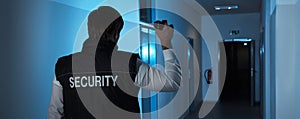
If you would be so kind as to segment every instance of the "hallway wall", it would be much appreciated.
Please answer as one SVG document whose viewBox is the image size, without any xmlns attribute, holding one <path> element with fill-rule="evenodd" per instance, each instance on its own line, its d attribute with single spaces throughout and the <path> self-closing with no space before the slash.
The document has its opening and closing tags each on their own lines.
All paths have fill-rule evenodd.
<svg viewBox="0 0 300 119">
<path fill-rule="evenodd" d="M 259 52 L 260 32 L 260 14 L 258 13 L 247 13 L 245 14 L 240 14 L 220 15 L 215 15 L 211 16 L 214 21 L 216 24 L 223 38 L 224 39 L 245 38 L 250 38 L 254 40 L 255 42 L 255 55 L 256 53 L 255 62 L 255 86 L 256 84 L 255 93 L 256 93 L 255 97 L 255 101 L 259 102 L 260 100 L 260 79 L 259 72 L 260 70 L 258 66 L 259 66 Z M 205 42 L 203 42 L 202 45 L 202 71 L 206 70 L 206 69 L 211 67 L 210 58 L 207 47 Z M 202 18 L 202 28 L 203 30 L 207 29 L 206 22 L 208 19 L 207 15 Z M 203 80 L 203 97 L 205 97 L 208 88 L 208 84 Z M 241 34 L 235 35 L 229 35 L 229 30 L 239 30 Z M 204 78 L 203 73 L 202 75 L 202 79 L 205 79 Z"/>
<path fill-rule="evenodd" d="M 296 0 L 289 0 L 285 1 L 281 0 L 277 0 L 275 10 L 270 20 L 275 22 L 270 28 L 275 32 L 271 32 L 271 37 L 270 41 L 275 43 L 270 44 L 272 48 L 270 50 L 271 54 L 271 58 L 270 63 L 275 68 L 271 70 L 271 80 L 275 80 L 275 91 L 271 87 L 271 91 L 273 90 L 276 96 L 275 100 L 276 104 L 275 111 L 276 115 L 276 119 L 283 119 L 287 118 L 292 119 L 297 118 L 299 113 L 297 109 L 299 109 L 298 104 L 299 104 L 296 99 L 299 99 L 299 93 L 297 93 L 299 85 L 299 81 L 297 81 L 299 75 L 297 69 L 298 69 L 297 62 L 298 57 L 297 48 L 297 40 L 299 36 L 297 33 L 299 33 L 297 25 L 299 14 L 300 13 L 295 10 L 299 9 L 299 2 Z"/>
<path fill-rule="evenodd" d="M 187 51 L 187 44 L 184 43 L 188 41 L 184 38 L 189 38 L 193 40 L 194 42 L 194 46 L 193 44 L 194 51 L 197 55 L 193 57 L 198 57 L 199 67 L 201 67 L 201 36 L 196 30 L 187 20 L 187 19 L 183 18 L 177 14 L 175 14 L 178 9 L 183 9 L 187 7 L 186 5 L 182 4 L 184 2 L 173 2 L 170 5 L 170 1 L 164 1 L 154 0 L 155 6 L 158 7 L 169 8 L 167 9 L 171 11 L 159 10 L 155 10 L 155 19 L 159 20 L 163 20 L 165 19 L 169 21 L 167 22 L 173 24 L 176 31 L 175 32 L 174 41 L 178 40 L 176 41 L 178 42 L 173 42 L 174 47 L 179 49 L 177 53 L 181 55 L 187 53 L 183 53 Z M 160 110 L 160 112 L 158 112 L 158 118 L 169 119 L 178 118 L 173 116 L 176 115 L 171 113 L 180 113 L 181 108 L 185 108 L 183 105 L 188 103 L 191 98 L 190 94 L 188 85 L 184 85 L 186 86 L 182 86 L 184 91 L 189 93 L 185 93 L 185 95 L 179 98 L 181 99 L 178 100 L 182 100 L 182 104 L 174 104 L 171 106 L 175 107 L 171 110 Z M 177 93 L 168 92 L 166 93 L 160 93 L 158 96 L 158 105 L 164 105 L 164 103 L 167 103 L 172 100 L 172 97 Z M 202 101 L 201 93 L 202 88 L 199 87 L 198 93 L 199 93 L 195 99 L 195 103 L 198 104 Z M 187 71 L 183 71 L 183 80 L 190 80 L 187 78 Z M 194 11 L 192 11 L 188 9 L 185 11 L 189 11 L 189 14 L 198 14 Z M 192 19 L 200 21 L 201 16 Z M 184 64 L 180 64 L 184 67 L 183 68 L 189 65 L 184 62 Z M 188 114 L 188 109 L 187 111 L 184 115 Z M 201 85 L 201 81 L 199 85 L 200 87 Z M 190 97 L 190 99 L 187 99 L 187 97 Z M 182 61 L 187 61 L 186 59 Z M 186 56 L 181 56 L 184 57 L 188 57 Z M 194 73 L 198 73 L 200 72 L 196 72 Z"/>
<path fill-rule="evenodd" d="M 296 46 L 295 45 L 296 49 L 296 52 L 295 57 L 296 55 L 295 64 L 296 68 L 295 69 L 295 81 L 296 79 L 295 86 L 296 87 L 295 91 L 296 99 L 295 97 L 296 102 L 295 104 L 296 110 L 295 108 L 296 112 L 296 118 L 299 119 L 300 119 L 300 79 L 299 81 L 300 77 L 300 61 L 299 63 L 300 59 L 300 47 L 296 45 L 299 45 L 300 43 L 300 21 L 299 23 L 300 19 L 300 0 L 298 0 L 296 3 L 296 12 L 294 13 L 298 14 L 296 16 L 296 21 L 295 25 L 296 29 L 296 34 L 295 32 L 296 36 L 296 44 L 295 42 Z"/>
</svg>

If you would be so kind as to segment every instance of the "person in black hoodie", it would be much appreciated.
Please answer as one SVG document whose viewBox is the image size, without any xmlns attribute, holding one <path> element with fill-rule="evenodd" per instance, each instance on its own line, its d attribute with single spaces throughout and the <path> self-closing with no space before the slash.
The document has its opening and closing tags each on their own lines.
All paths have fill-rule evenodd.
<svg viewBox="0 0 300 119">
<path fill-rule="evenodd" d="M 158 92 L 163 91 L 178 91 L 182 77 L 181 68 L 179 62 L 173 49 L 171 41 L 173 36 L 174 31 L 172 25 L 168 25 L 167 21 L 155 21 L 156 33 L 160 39 L 163 51 L 165 62 L 165 70 L 162 71 L 150 66 L 139 58 L 139 55 L 118 50 L 117 44 L 124 22 L 119 12 L 114 9 L 114 8 L 106 6 L 102 6 L 91 12 L 88 17 L 88 28 L 89 38 L 85 41 L 81 52 L 62 57 L 58 59 L 55 68 L 55 77 L 53 82 L 51 99 L 48 110 L 48 119 L 55 119 L 62 118 L 71 119 L 116 118 L 139 118 L 140 111 L 138 101 L 138 93 L 140 88 L 142 88 Z"/>
</svg>

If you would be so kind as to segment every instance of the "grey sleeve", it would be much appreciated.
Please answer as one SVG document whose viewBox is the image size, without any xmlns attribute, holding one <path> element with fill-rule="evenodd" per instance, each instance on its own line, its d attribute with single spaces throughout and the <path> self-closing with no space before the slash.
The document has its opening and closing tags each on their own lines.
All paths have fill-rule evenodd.
<svg viewBox="0 0 300 119">
<path fill-rule="evenodd" d="M 63 108 L 63 95 L 62 93 L 63 89 L 59 81 L 56 80 L 56 78 L 54 78 L 53 83 L 52 89 L 52 93 L 49 106 L 48 109 L 48 115 L 47 119 L 59 119 L 63 118 L 64 109 Z"/>
<path fill-rule="evenodd" d="M 182 73 L 180 65 L 175 53 L 172 49 L 168 49 L 163 51 L 165 62 L 165 67 L 164 71 L 158 69 L 154 67 L 152 67 L 148 64 L 138 59 L 137 63 L 138 68 L 138 72 L 136 77 L 135 78 L 135 85 L 140 87 L 144 89 L 160 92 L 166 92 L 177 91 L 179 88 L 182 77 Z"/>
</svg>

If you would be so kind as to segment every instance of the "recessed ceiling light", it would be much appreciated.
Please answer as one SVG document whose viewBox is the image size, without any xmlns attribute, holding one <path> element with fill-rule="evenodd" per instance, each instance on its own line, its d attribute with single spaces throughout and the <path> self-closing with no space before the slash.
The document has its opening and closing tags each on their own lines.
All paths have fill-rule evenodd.
<svg viewBox="0 0 300 119">
<path fill-rule="evenodd" d="M 237 9 L 240 7 L 237 5 L 229 5 L 227 6 L 214 6 L 214 9 L 217 11 L 224 10 L 228 10 Z"/>
</svg>

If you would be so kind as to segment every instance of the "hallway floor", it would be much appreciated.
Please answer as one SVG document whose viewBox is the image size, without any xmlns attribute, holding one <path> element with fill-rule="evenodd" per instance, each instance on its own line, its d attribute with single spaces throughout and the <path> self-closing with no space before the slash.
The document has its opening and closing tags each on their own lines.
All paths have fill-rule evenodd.
<svg viewBox="0 0 300 119">
<path fill-rule="evenodd" d="M 260 119 L 260 107 L 258 106 L 251 107 L 246 101 L 234 101 L 230 102 L 226 101 L 228 102 L 217 103 L 213 109 L 204 119 Z M 188 115 L 185 119 L 199 119 L 198 116 L 199 108 L 201 107 L 198 107 L 194 112 Z"/>
</svg>

